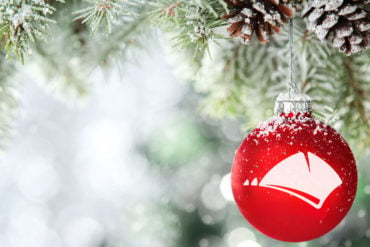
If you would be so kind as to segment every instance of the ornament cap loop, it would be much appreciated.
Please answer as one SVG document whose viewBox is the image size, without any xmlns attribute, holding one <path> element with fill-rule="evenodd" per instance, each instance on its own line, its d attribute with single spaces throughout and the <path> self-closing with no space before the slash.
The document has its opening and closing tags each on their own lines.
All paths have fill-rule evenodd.
<svg viewBox="0 0 370 247">
<path fill-rule="evenodd" d="M 277 97 L 275 105 L 275 114 L 279 116 L 282 115 L 288 116 L 293 115 L 293 116 L 302 115 L 310 115 L 312 111 L 312 101 L 310 97 L 308 95 L 304 94 L 296 94 L 282 93 Z"/>
</svg>

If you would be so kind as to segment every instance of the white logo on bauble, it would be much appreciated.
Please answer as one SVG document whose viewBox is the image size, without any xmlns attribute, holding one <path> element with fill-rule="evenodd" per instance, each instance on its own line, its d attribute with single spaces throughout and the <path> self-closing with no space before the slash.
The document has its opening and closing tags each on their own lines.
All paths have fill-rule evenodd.
<svg viewBox="0 0 370 247">
<path fill-rule="evenodd" d="M 299 152 L 287 158 L 279 163 L 268 172 L 258 184 L 257 177 L 250 181 L 248 179 L 244 182 L 244 186 L 260 186 L 274 189 L 288 193 L 306 202 L 317 209 L 321 208 L 327 198 L 336 188 L 342 184 L 342 181 L 338 175 L 333 169 L 333 168 L 320 158 L 312 153 L 308 152 L 306 157 L 305 153 Z"/>
</svg>

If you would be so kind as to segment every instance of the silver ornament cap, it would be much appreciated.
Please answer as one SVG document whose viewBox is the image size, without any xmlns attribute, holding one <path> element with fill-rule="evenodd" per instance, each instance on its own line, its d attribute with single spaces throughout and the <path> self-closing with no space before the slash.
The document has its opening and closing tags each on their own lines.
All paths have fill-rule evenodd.
<svg viewBox="0 0 370 247">
<path fill-rule="evenodd" d="M 287 115 L 291 114 L 295 115 L 302 114 L 311 114 L 312 110 L 312 100 L 308 95 L 304 94 L 303 94 L 282 93 L 277 97 L 275 105 L 275 114 L 279 116 L 283 114 L 283 115 Z"/>
</svg>

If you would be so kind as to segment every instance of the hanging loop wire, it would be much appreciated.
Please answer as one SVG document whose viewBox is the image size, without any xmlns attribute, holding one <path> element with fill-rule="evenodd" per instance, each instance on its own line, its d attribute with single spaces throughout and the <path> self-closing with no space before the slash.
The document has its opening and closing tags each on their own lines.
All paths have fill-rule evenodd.
<svg viewBox="0 0 370 247">
<path fill-rule="evenodd" d="M 312 103 L 311 99 L 308 95 L 304 94 L 298 94 L 298 90 L 297 85 L 293 80 L 293 62 L 294 58 L 293 47 L 293 21 L 291 18 L 289 21 L 289 76 L 288 89 L 288 93 L 283 93 L 278 96 L 276 100 L 275 107 L 275 111 L 276 115 L 281 116 L 287 117 L 300 116 L 310 116 L 312 111 Z"/>
<path fill-rule="evenodd" d="M 294 40 L 293 33 L 293 18 L 289 19 L 289 79 L 288 86 L 289 98 L 292 98 L 298 91 L 296 83 L 293 80 L 293 62 L 294 58 L 293 45 Z"/>
</svg>

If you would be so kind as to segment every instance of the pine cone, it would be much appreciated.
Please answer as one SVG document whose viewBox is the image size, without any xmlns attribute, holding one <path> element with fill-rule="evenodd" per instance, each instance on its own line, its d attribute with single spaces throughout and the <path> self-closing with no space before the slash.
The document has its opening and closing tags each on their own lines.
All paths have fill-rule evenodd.
<svg viewBox="0 0 370 247">
<path fill-rule="evenodd" d="M 370 13 L 364 8 L 370 5 L 368 0 L 331 0 L 327 1 L 317 0 L 309 0 L 302 13 L 302 17 L 307 19 L 307 29 L 312 32 L 315 32 L 318 38 L 322 41 L 327 41 L 332 35 L 333 46 L 348 55 L 364 52 L 368 46 L 370 23 Z"/>
<path fill-rule="evenodd" d="M 238 37 L 243 44 L 249 43 L 255 32 L 259 41 L 264 44 L 268 42 L 270 37 L 274 33 L 280 33 L 283 23 L 288 21 L 288 17 L 292 17 L 294 13 L 293 8 L 287 5 L 288 0 L 224 0 L 231 8 L 230 14 L 225 14 L 222 18 L 227 20 L 230 25 L 227 29 L 231 37 L 237 38 Z"/>
</svg>

